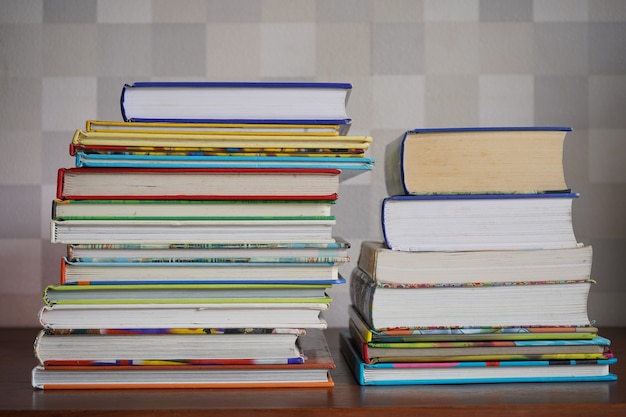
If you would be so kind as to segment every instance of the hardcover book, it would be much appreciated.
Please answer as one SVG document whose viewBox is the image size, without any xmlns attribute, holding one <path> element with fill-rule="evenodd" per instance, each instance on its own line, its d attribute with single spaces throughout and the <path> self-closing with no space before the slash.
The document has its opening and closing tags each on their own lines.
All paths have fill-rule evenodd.
<svg viewBox="0 0 626 417">
<path fill-rule="evenodd" d="M 231 303 L 215 303 L 179 304 L 162 303 L 150 304 L 138 303 L 109 305 L 105 304 L 59 304 L 42 307 L 39 313 L 40 322 L 45 329 L 118 329 L 141 328 L 147 329 L 170 328 L 310 328 L 324 329 L 328 326 L 319 313 L 329 308 L 329 303 L 290 303 L 286 302 L 266 303 L 233 302 Z"/>
<path fill-rule="evenodd" d="M 354 306 L 350 304 L 348 308 L 349 320 L 349 326 L 360 333 L 360 338 L 367 343 L 371 342 L 378 343 L 429 342 L 496 341 L 545 340 L 594 339 L 598 334 L 598 328 L 590 325 L 580 326 L 541 326 L 489 327 L 485 326 L 479 327 L 420 328 L 398 327 L 378 330 L 371 328 Z"/>
<path fill-rule="evenodd" d="M 44 291 L 44 301 L 46 305 L 93 305 L 104 304 L 108 305 L 125 304 L 196 304 L 205 303 L 209 304 L 248 303 L 268 304 L 287 303 L 329 303 L 333 300 L 325 293 L 331 284 L 231 284 L 227 283 L 219 284 L 189 284 L 172 282 L 153 284 L 124 284 L 74 285 L 59 284 L 47 286 Z"/>
<path fill-rule="evenodd" d="M 382 227 L 386 246 L 392 250 L 411 251 L 459 251 L 547 249 L 576 248 L 579 244 L 573 231 L 572 216 L 572 201 L 579 195 L 572 193 L 551 193 L 546 194 L 474 195 L 434 196 L 392 196 L 384 199 L 382 205 Z"/>
<path fill-rule="evenodd" d="M 200 220 L 205 220 L 222 217 L 256 218 L 263 217 L 331 217 L 331 207 L 335 204 L 335 200 L 190 200 L 116 200 L 112 199 L 94 200 L 67 200 L 55 199 L 52 203 L 52 220 L 83 220 L 128 219 L 157 220 L 161 219 Z"/>
<path fill-rule="evenodd" d="M 302 355 L 307 359 L 302 363 L 261 363 L 206 365 L 177 364 L 173 365 L 131 365 L 122 363 L 111 366 L 102 365 L 72 366 L 36 366 L 32 372 L 32 386 L 41 389 L 132 389 L 159 388 L 262 388 L 266 387 L 283 388 L 304 388 L 333 387 L 334 383 L 329 372 L 335 365 L 323 333 L 312 328 L 299 338 Z"/>
<path fill-rule="evenodd" d="M 61 261 L 60 283 L 64 284 L 87 283 L 95 284 L 102 283 L 137 283 L 150 284 L 175 282 L 192 284 L 207 283 L 265 283 L 330 282 L 339 283 L 338 264 L 326 262 L 279 262 L 199 262 L 195 261 L 153 262 L 73 262 L 64 257 Z"/>
<path fill-rule="evenodd" d="M 332 228 L 335 223 L 334 219 L 289 218 L 285 219 L 239 219 L 202 220 L 53 220 L 51 224 L 51 242 L 69 244 L 239 244 L 314 243 L 333 243 Z"/>
<path fill-rule="evenodd" d="M 140 366 L 151 365 L 202 365 L 303 363 L 305 360 L 297 339 L 306 332 L 302 329 L 257 329 L 253 332 L 212 333 L 212 329 L 131 329 L 127 331 L 93 330 L 56 332 L 49 330 L 42 330 L 35 339 L 34 350 L 40 365 L 47 366 L 87 365 L 102 366 L 121 364 Z"/>
<path fill-rule="evenodd" d="M 533 193 L 567 190 L 563 167 L 563 145 L 567 133 L 572 129 L 568 127 L 488 127 L 480 128 L 417 129 L 406 132 L 388 145 L 386 149 L 385 177 L 389 195 L 416 194 L 442 194 Z"/>
<path fill-rule="evenodd" d="M 280 82 L 138 82 L 123 86 L 120 102 L 123 118 L 127 121 L 166 121 L 246 123 L 252 121 L 271 123 L 343 123 L 350 121 L 345 109 L 352 87 L 350 83 Z"/>
<path fill-rule="evenodd" d="M 103 120 L 86 120 L 85 131 L 96 132 L 116 132 L 120 133 L 137 132 L 168 133 L 203 133 L 207 132 L 260 135 L 276 135 L 283 134 L 288 135 L 296 133 L 300 135 L 346 135 L 351 123 L 315 124 L 278 124 L 256 123 L 198 123 L 182 122 L 178 123 L 170 122 L 134 122 Z"/>
<path fill-rule="evenodd" d="M 382 242 L 364 241 L 361 245 L 358 266 L 378 283 L 413 284 L 452 284 L 485 282 L 492 283 L 557 281 L 568 280 L 587 280 L 591 278 L 592 255 L 592 246 L 579 246 L 571 248 L 535 250 L 454 251 L 409 252 L 388 249 Z"/>
<path fill-rule="evenodd" d="M 335 238 L 332 242 L 324 243 L 281 243 L 277 242 L 267 243 L 242 243 L 228 244 L 224 243 L 210 244 L 81 244 L 67 245 L 67 259 L 74 262 L 157 262 L 161 263 L 176 262 L 243 262 L 262 263 L 327 262 L 341 264 L 349 261 L 348 250 L 351 244 L 339 238 Z"/>
<path fill-rule="evenodd" d="M 305 135 L 292 134 L 264 135 L 258 135 L 208 132 L 196 133 L 164 133 L 136 131 L 132 132 L 98 131 L 88 131 L 76 130 L 72 139 L 70 147 L 70 155 L 83 149 L 94 153 L 99 149 L 119 152 L 136 150 L 152 151 L 153 153 L 194 151 L 217 152 L 285 152 L 289 149 L 294 153 L 307 153 L 320 149 L 327 149 L 329 153 L 347 153 L 354 150 L 359 150 L 363 152 L 369 148 L 372 138 L 368 136 L 357 135 L 353 136 Z"/>
<path fill-rule="evenodd" d="M 525 360 L 560 360 L 609 359 L 614 356 L 609 348 L 610 340 L 599 336 L 591 339 L 514 340 L 452 341 L 414 342 L 367 342 L 362 338 L 360 333 L 354 326 L 350 326 L 349 330 L 356 349 L 363 361 L 368 364 L 377 363 L 407 363 L 486 361 Z"/>
<path fill-rule="evenodd" d="M 404 385 L 449 384 L 500 383 L 527 382 L 563 382 L 586 381 L 616 381 L 617 376 L 609 372 L 609 366 L 615 363 L 617 359 L 583 360 L 532 360 L 444 362 L 418 363 L 388 363 L 366 364 L 360 357 L 348 332 L 344 331 L 340 335 L 340 343 L 341 351 L 357 381 L 361 385 Z"/>
<path fill-rule="evenodd" d="M 202 168 L 256 169 L 260 168 L 283 169 L 340 169 L 340 180 L 345 180 L 372 169 L 374 161 L 370 158 L 359 157 L 341 158 L 330 156 L 322 157 L 304 156 L 223 156 L 187 155 L 152 155 L 122 154 L 93 154 L 77 152 L 75 162 L 76 167 L 109 168 Z"/>
<path fill-rule="evenodd" d="M 451 285 L 438 285 L 378 284 L 360 268 L 355 268 L 352 273 L 350 283 L 350 294 L 352 304 L 363 317 L 371 329 L 377 330 L 401 327 L 406 328 L 520 327 L 529 326 L 566 326 L 570 327 L 587 326 L 591 324 L 587 312 L 587 300 L 592 281 L 567 281 L 538 283 L 498 284 L 483 283 Z"/>
<path fill-rule="evenodd" d="M 196 199 L 235 200 L 248 199 L 281 200 L 291 199 L 332 200 L 337 198 L 340 171 L 335 169 L 299 169 L 243 168 L 239 169 L 215 168 L 62 168 L 58 170 L 57 189 L 57 199 L 149 199 L 171 199 L 192 200 Z"/>
</svg>

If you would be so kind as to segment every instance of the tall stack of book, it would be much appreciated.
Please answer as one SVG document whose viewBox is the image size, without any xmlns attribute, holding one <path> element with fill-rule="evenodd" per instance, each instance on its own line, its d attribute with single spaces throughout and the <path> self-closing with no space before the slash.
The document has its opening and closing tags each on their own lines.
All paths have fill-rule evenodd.
<svg viewBox="0 0 626 417">
<path fill-rule="evenodd" d="M 363 241 L 357 266 L 353 271 L 350 284 L 351 300 L 349 330 L 341 334 L 341 350 L 361 385 L 441 384 L 614 380 L 608 366 L 615 362 L 608 339 L 601 337 L 588 317 L 587 300 L 591 284 L 592 248 L 577 242 L 572 223 L 572 202 L 577 196 L 566 185 L 562 159 L 564 139 L 569 128 L 530 128 L 431 129 L 408 131 L 386 147 L 385 172 L 389 196 L 381 203 L 384 242 Z"/>
<path fill-rule="evenodd" d="M 346 135 L 351 122 L 345 111 L 351 87 L 348 83 L 139 83 L 123 87 L 121 100 L 124 122 L 88 121 L 85 130 L 76 130 L 69 152 L 76 157 L 76 167 L 59 169 L 57 198 L 53 203 L 51 241 L 67 245 L 67 256 L 61 262 L 60 282 L 45 289 L 40 319 L 44 328 L 35 341 L 35 353 L 40 363 L 33 371 L 33 387 L 45 388 L 246 387 L 329 387 L 333 385 L 329 370 L 335 366 L 325 340 L 323 313 L 332 301 L 327 292 L 332 285 L 345 283 L 337 267 L 348 260 L 348 243 L 332 235 L 335 219 L 330 210 L 338 196 L 340 180 L 371 169 L 373 161 L 365 156 L 371 137 Z"/>
</svg>

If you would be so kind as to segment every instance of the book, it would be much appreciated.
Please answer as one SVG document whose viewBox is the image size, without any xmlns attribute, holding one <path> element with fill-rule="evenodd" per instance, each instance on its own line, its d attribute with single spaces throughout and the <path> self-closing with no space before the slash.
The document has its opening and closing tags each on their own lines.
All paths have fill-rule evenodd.
<svg viewBox="0 0 626 417">
<path fill-rule="evenodd" d="M 306 332 L 301 329 L 257 329 L 253 332 L 211 333 L 211 329 L 197 329 L 193 330 L 177 329 L 132 329 L 128 331 L 110 331 L 105 329 L 94 331 L 76 331 L 60 332 L 41 330 L 34 341 L 34 353 L 40 365 L 47 366 L 89 365 L 96 366 L 114 365 L 120 363 L 137 366 L 152 365 L 203 365 L 303 363 L 305 360 L 297 339 Z"/>
<path fill-rule="evenodd" d="M 328 388 L 333 387 L 334 383 L 329 372 L 335 365 L 323 333 L 312 328 L 299 338 L 302 354 L 307 359 L 302 363 L 268 364 L 259 363 L 255 364 L 186 365 L 126 365 L 122 364 L 110 366 L 46 366 L 38 365 L 33 368 L 31 380 L 33 387 L 46 390 L 53 389 L 132 389 L 155 388 L 246 388 L 279 387 Z"/>
<path fill-rule="evenodd" d="M 509 250 L 445 252 L 441 251 L 421 252 L 398 251 L 389 249 L 382 242 L 372 241 L 361 242 L 358 266 L 376 281 L 381 283 L 412 284 L 426 283 L 431 284 L 490 283 L 556 281 L 569 280 L 587 280 L 591 278 L 592 255 L 592 246 L 579 246 L 571 248 L 536 250 Z"/>
<path fill-rule="evenodd" d="M 389 195 L 417 194 L 440 194 L 533 193 L 568 190 L 563 171 L 563 145 L 567 133 L 572 129 L 568 127 L 480 127 L 470 128 L 417 129 L 408 131 L 387 145 L 385 152 L 385 178 Z"/>
<path fill-rule="evenodd" d="M 611 359 L 613 355 L 609 347 L 610 340 L 600 336 L 590 339 L 511 340 L 457 341 L 407 342 L 367 342 L 362 338 L 360 333 L 354 326 L 350 326 L 349 331 L 361 359 L 367 364 L 377 363 L 452 362 L 482 361 L 531 360 L 556 360 Z"/>
<path fill-rule="evenodd" d="M 371 342 L 379 343 L 428 342 L 497 341 L 542 340 L 594 339 L 598 334 L 598 328 L 590 325 L 573 327 L 565 326 L 552 327 L 548 326 L 538 326 L 530 327 L 526 326 L 510 327 L 484 327 L 461 328 L 457 327 L 445 328 L 392 328 L 376 330 L 369 327 L 369 325 L 352 304 L 348 308 L 350 328 L 359 332 L 361 339 L 367 343 Z"/>
<path fill-rule="evenodd" d="M 72 156 L 81 151 L 95 153 L 99 151 L 150 151 L 154 153 L 165 152 L 223 152 L 227 153 L 278 152 L 307 153 L 320 150 L 328 150 L 327 153 L 349 153 L 354 151 L 363 152 L 368 149 L 372 140 L 371 136 L 355 135 L 334 136 L 324 135 L 317 136 L 293 134 L 259 135 L 212 132 L 192 133 L 168 132 L 146 132 L 140 131 L 126 132 L 104 131 L 83 131 L 79 129 L 74 132 L 70 145 L 69 151 Z"/>
<path fill-rule="evenodd" d="M 335 223 L 334 219 L 297 218 L 275 219 L 236 219 L 195 220 L 51 220 L 51 242 L 69 244 L 228 244 L 263 243 L 267 244 L 284 243 L 333 243 L 332 228 Z"/>
<path fill-rule="evenodd" d="M 305 156 L 301 157 L 295 156 L 216 156 L 194 155 L 150 155 L 124 154 L 90 154 L 82 152 L 76 152 L 75 167 L 112 168 L 202 168 L 257 169 L 261 168 L 282 169 L 340 169 L 340 180 L 345 180 L 372 169 L 374 161 L 370 158 L 359 157 L 355 158 L 340 158 L 332 156 L 319 157 Z"/>
<path fill-rule="evenodd" d="M 333 242 L 323 243 L 274 243 L 196 244 L 75 244 L 66 245 L 67 253 L 67 259 L 74 262 L 186 262 L 237 262 L 270 263 L 330 262 L 340 264 L 350 261 L 348 253 L 350 246 L 348 242 L 336 237 Z"/>
<path fill-rule="evenodd" d="M 332 200 L 337 198 L 340 171 L 335 169 L 297 169 L 243 168 L 239 169 L 217 168 L 212 169 L 189 168 L 60 168 L 58 172 L 57 187 L 57 199 L 146 199 L 150 200 L 171 199 L 193 200 L 198 199 L 236 200 L 247 199 L 281 200 L 292 199 Z"/>
<path fill-rule="evenodd" d="M 408 328 L 443 328 L 488 327 L 563 326 L 576 327 L 590 325 L 587 310 L 587 300 L 592 281 L 568 281 L 537 283 L 499 284 L 483 284 L 439 285 L 379 284 L 357 267 L 352 272 L 350 282 L 350 294 L 352 304 L 363 317 L 371 329 L 377 330 L 401 327 Z"/>
<path fill-rule="evenodd" d="M 147 220 L 170 219 L 188 219 L 205 220 L 218 217 L 247 217 L 251 218 L 268 217 L 331 217 L 331 207 L 335 204 L 335 200 L 168 200 L 68 200 L 54 199 L 52 203 L 52 219 L 59 220 L 94 220 L 117 219 L 140 219 Z"/>
<path fill-rule="evenodd" d="M 58 284 L 45 286 L 43 298 L 46 305 L 125 304 L 188 304 L 211 303 L 217 304 L 234 303 L 267 303 L 271 304 L 282 303 L 329 303 L 333 300 L 325 293 L 331 284 L 231 284 L 227 283 L 217 284 L 188 284 L 171 281 L 166 283 L 150 284 L 124 284 L 76 285 Z"/>
<path fill-rule="evenodd" d="M 393 250 L 412 251 L 462 251 L 548 249 L 573 248 L 579 245 L 573 230 L 572 217 L 572 202 L 578 195 L 574 193 L 547 193 L 543 194 L 425 196 L 392 196 L 384 199 L 382 205 L 382 225 L 384 240 L 387 247 Z"/>
<path fill-rule="evenodd" d="M 105 120 L 96 120 L 90 119 L 85 122 L 85 131 L 96 132 L 116 132 L 120 133 L 135 132 L 176 133 L 190 133 L 194 132 L 201 133 L 209 132 L 260 135 L 296 134 L 309 135 L 346 135 L 350 127 L 350 122 L 327 124 L 278 124 L 256 123 L 197 123 L 183 122 L 177 123 L 173 122 L 132 122 Z"/>
<path fill-rule="evenodd" d="M 58 329 L 117 329 L 140 328 L 150 329 L 159 328 L 310 328 L 326 329 L 327 325 L 320 313 L 329 307 L 329 303 L 258 303 L 235 302 L 229 303 L 169 304 L 164 303 L 152 304 L 117 304 L 113 305 L 101 304 L 59 304 L 43 306 L 39 313 L 39 319 L 43 328 Z"/>
<path fill-rule="evenodd" d="M 76 262 L 63 258 L 61 262 L 60 282 L 64 284 L 79 283 L 142 283 L 146 284 L 155 283 L 245 283 L 285 282 L 289 283 L 304 282 L 339 282 L 338 264 L 327 262 L 259 262 L 255 263 L 245 262 L 186 262 L 182 261 L 172 262 Z"/>
<path fill-rule="evenodd" d="M 350 147 L 350 144 L 331 144 L 341 146 L 334 148 L 325 143 L 325 147 L 305 148 L 292 148 L 285 144 L 277 144 L 273 147 L 213 147 L 191 146 L 184 147 L 170 146 L 139 146 L 117 145 L 78 145 L 70 144 L 69 152 L 71 156 L 76 156 L 80 153 L 92 155 L 134 155 L 171 156 L 184 156 L 257 157 L 323 157 L 346 158 L 364 158 L 368 146 Z"/>
<path fill-rule="evenodd" d="M 366 364 L 360 357 L 348 332 L 343 330 L 340 334 L 340 349 L 357 382 L 361 385 L 404 385 L 449 384 L 500 383 L 527 382 L 563 382 L 586 381 L 613 381 L 617 379 L 617 375 L 610 373 L 609 366 L 617 362 L 616 358 L 593 360 L 533 360 L 442 362 L 418 363 L 388 363 Z"/>
<path fill-rule="evenodd" d="M 344 123 L 350 120 L 345 110 L 352 86 L 348 83 L 288 82 L 138 82 L 124 85 L 120 99 L 122 115 L 125 121 L 168 121 L 245 123 L 252 121 L 270 123 Z"/>
</svg>

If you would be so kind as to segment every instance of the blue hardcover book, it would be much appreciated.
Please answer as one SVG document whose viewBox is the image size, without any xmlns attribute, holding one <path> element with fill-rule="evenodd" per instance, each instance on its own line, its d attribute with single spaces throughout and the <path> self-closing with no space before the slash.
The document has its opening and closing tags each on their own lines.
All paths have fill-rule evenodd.
<svg viewBox="0 0 626 417">
<path fill-rule="evenodd" d="M 310 168 L 341 169 L 340 180 L 350 178 L 364 172 L 369 171 L 373 168 L 374 162 L 373 158 L 359 157 L 323 157 L 271 156 L 217 156 L 195 155 L 151 155 L 129 154 L 97 154 L 77 152 L 75 162 L 76 167 L 122 168 L 140 168 L 144 167 L 155 168 L 297 168 Z"/>
<path fill-rule="evenodd" d="M 534 360 L 485 362 L 481 361 L 452 362 L 408 363 L 388 363 L 366 364 L 361 358 L 354 346 L 353 341 L 346 330 L 340 333 L 340 349 L 353 374 L 360 385 L 425 385 L 448 384 L 502 383 L 523 382 L 555 382 L 612 381 L 616 380 L 617 376 L 609 372 L 609 365 L 616 363 L 618 359 L 582 360 Z"/>
<path fill-rule="evenodd" d="M 125 121 L 150 122 L 251 123 L 289 123 L 293 124 L 310 123 L 349 123 L 346 107 L 352 86 L 348 83 L 286 82 L 139 82 L 123 86 L 120 100 L 122 115 Z"/>
<path fill-rule="evenodd" d="M 385 243 L 391 250 L 414 251 L 463 251 L 486 250 L 523 250 L 573 248 L 579 246 L 574 233 L 572 221 L 572 201 L 579 196 L 575 193 L 564 192 L 560 193 L 522 194 L 417 195 L 393 196 L 384 199 L 382 203 L 382 226 Z"/>
<path fill-rule="evenodd" d="M 567 190 L 563 167 L 563 145 L 567 133 L 572 129 L 568 127 L 488 127 L 421 129 L 407 131 L 386 146 L 385 176 L 388 195 L 414 194 L 523 193 L 536 193 Z"/>
</svg>

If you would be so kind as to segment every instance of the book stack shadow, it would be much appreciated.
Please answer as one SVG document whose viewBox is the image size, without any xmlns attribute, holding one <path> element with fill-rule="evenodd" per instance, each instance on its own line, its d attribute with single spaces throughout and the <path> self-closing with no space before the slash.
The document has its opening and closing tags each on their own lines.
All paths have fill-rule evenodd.
<svg viewBox="0 0 626 417">
<path fill-rule="evenodd" d="M 573 229 L 573 202 L 578 196 L 566 186 L 562 157 L 568 128 L 550 127 L 427 129 L 408 131 L 386 146 L 385 177 L 389 196 L 382 201 L 381 218 L 384 242 L 364 241 L 350 283 L 349 329 L 340 334 L 341 350 L 360 385 L 397 385 L 584 381 L 611 381 L 617 378 L 608 367 L 616 362 L 608 341 L 588 318 L 587 301 L 591 285 L 592 247 L 578 242 Z"/>
<path fill-rule="evenodd" d="M 32 372 L 32 386 L 44 389 L 305 387 L 333 387 L 330 371 L 335 365 L 326 342 L 324 312 L 331 306 L 330 287 L 347 282 L 337 273 L 340 265 L 348 261 L 348 243 L 332 234 L 335 221 L 332 211 L 342 180 L 372 169 L 373 161 L 365 156 L 371 137 L 347 135 L 350 124 L 346 107 L 352 85 L 339 83 L 266 83 L 148 82 L 123 86 L 121 97 L 122 121 L 87 120 L 85 129 L 76 130 L 69 149 L 77 166 L 59 169 L 56 198 L 52 204 L 51 241 L 67 247 L 58 283 L 46 287 L 39 318 L 43 328 L 35 340 L 35 354 L 39 362 Z"/>
</svg>

